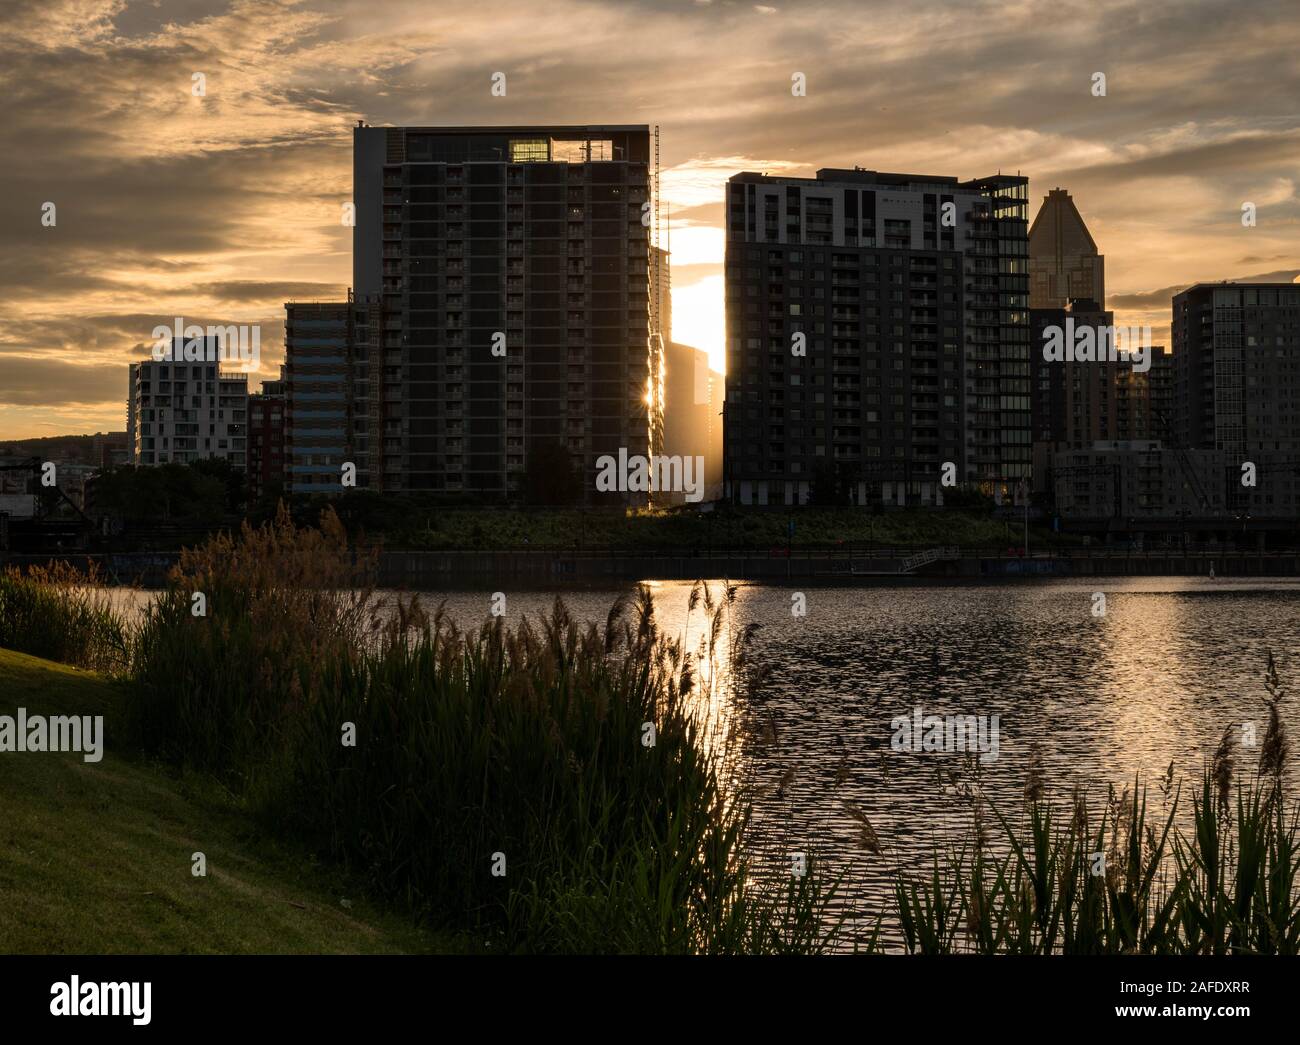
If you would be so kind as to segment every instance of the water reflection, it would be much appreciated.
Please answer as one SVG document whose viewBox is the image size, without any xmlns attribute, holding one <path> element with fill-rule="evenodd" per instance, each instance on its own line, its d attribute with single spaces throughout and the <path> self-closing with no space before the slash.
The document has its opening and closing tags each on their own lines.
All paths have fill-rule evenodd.
<svg viewBox="0 0 1300 1045">
<path fill-rule="evenodd" d="M 1076 784 L 1088 790 L 1095 808 L 1104 805 L 1108 786 L 1130 787 L 1137 773 L 1150 784 L 1153 808 L 1163 803 L 1155 784 L 1171 762 L 1183 782 L 1195 781 L 1227 725 L 1254 722 L 1261 737 L 1266 721 L 1261 680 L 1266 650 L 1273 649 L 1285 681 L 1300 669 L 1295 640 L 1300 624 L 1300 586 L 1291 581 L 1210 582 L 1196 579 L 1144 578 L 1105 581 L 1106 613 L 1093 616 L 1095 581 L 1024 586 L 806 589 L 807 617 L 792 617 L 790 589 L 740 584 L 734 606 L 735 628 L 758 622 L 750 654 L 770 670 L 740 751 L 747 775 L 759 783 L 754 830 L 770 873 L 789 874 L 791 853 L 812 853 L 849 878 L 843 901 L 850 934 L 864 932 L 887 903 L 895 873 L 925 871 L 934 848 L 969 838 L 973 821 L 968 787 L 980 787 L 991 805 L 1012 819 L 1019 815 L 1029 759 L 1038 751 L 1049 793 L 1064 800 Z M 931 715 L 999 715 L 998 759 L 982 765 L 952 754 L 891 751 L 891 720 L 919 704 Z M 691 584 L 661 581 L 653 586 L 661 630 L 695 645 L 707 624 L 703 613 L 686 613 Z M 574 615 L 601 621 L 617 591 L 565 593 Z M 448 608 L 471 619 L 485 612 L 485 593 L 451 593 Z M 547 608 L 551 595 L 521 593 L 512 596 L 511 611 L 532 614 Z M 884 852 L 867 852 L 855 812 L 871 822 Z M 1282 707 L 1293 737 L 1300 728 L 1295 705 Z M 1257 754 L 1243 749 L 1238 763 L 1252 766 Z M 776 742 L 762 736 L 767 721 L 775 722 Z M 1294 795 L 1298 772 L 1288 769 L 1288 785 Z"/>
</svg>

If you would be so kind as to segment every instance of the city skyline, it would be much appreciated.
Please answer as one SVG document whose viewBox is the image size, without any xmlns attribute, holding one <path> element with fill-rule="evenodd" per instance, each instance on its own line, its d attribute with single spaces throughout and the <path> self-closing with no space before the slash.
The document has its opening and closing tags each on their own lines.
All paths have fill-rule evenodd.
<svg viewBox="0 0 1300 1045">
<path fill-rule="evenodd" d="M 541 28 L 517 5 L 487 5 L 493 17 L 465 20 L 416 5 L 390 4 L 379 15 L 352 3 L 189 2 L 154 5 L 107 1 L 18 5 L 0 79 L 20 104 L 3 131 L 9 163 L 0 209 L 10 234 L 0 260 L 9 323 L 0 335 L 0 439 L 120 429 L 125 409 L 125 363 L 145 359 L 154 326 L 173 322 L 261 324 L 263 353 L 251 385 L 275 378 L 283 355 L 283 301 L 338 300 L 350 285 L 351 231 L 338 218 L 351 193 L 351 128 L 358 118 L 374 124 L 658 123 L 677 341 L 703 348 L 718 369 L 723 363 L 723 201 L 727 179 L 743 170 L 810 178 L 818 167 L 934 172 L 967 179 L 997 171 L 1028 176 L 1031 220 L 1050 189 L 1068 189 L 1107 260 L 1108 301 L 1118 324 L 1151 324 L 1154 342 L 1168 345 L 1171 297 L 1192 283 L 1225 280 L 1291 282 L 1297 278 L 1295 168 L 1300 122 L 1287 103 L 1300 81 L 1294 24 L 1244 15 L 1281 10 L 1265 1 L 1224 13 L 1199 3 L 1157 12 L 1136 4 L 922 6 L 903 12 L 882 5 L 608 4 L 559 2 Z M 1242 226 L 1241 206 L 1256 204 L 1256 226 Z M 57 225 L 41 225 L 46 201 L 57 205 Z M 1092 94 L 1097 71 L 1107 74 L 1106 97 Z M 505 95 L 492 93 L 496 72 L 505 73 Z M 791 92 L 797 73 L 805 77 L 806 95 Z M 192 94 L 197 72 L 206 93 Z"/>
</svg>

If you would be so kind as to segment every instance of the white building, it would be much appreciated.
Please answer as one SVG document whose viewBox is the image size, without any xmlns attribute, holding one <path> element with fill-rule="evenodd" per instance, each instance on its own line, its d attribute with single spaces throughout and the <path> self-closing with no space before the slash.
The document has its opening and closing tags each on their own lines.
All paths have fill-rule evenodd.
<svg viewBox="0 0 1300 1045">
<path fill-rule="evenodd" d="M 207 339 L 212 350 L 205 359 L 184 360 L 178 346 L 175 351 L 177 361 L 147 361 L 130 364 L 127 426 L 131 460 L 138 465 L 184 463 L 203 458 L 224 458 L 241 471 L 246 468 L 247 438 L 247 374 L 222 373 L 215 349 L 216 339 Z"/>
</svg>

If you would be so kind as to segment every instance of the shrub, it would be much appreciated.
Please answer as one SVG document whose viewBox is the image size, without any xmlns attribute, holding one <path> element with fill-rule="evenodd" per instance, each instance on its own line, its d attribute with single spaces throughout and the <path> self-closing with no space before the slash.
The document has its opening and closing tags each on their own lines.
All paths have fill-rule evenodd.
<svg viewBox="0 0 1300 1045">
<path fill-rule="evenodd" d="M 114 673 L 126 668 L 129 658 L 133 631 L 122 615 L 113 610 L 108 589 L 104 587 L 97 571 L 82 572 L 63 562 L 51 562 L 47 567 L 34 567 L 24 573 L 12 566 L 0 571 L 0 646 L 84 668 Z"/>
</svg>

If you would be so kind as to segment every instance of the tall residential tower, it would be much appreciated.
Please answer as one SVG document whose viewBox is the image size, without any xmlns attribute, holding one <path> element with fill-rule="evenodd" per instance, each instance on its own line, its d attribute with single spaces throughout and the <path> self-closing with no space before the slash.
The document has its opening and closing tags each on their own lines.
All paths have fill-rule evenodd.
<svg viewBox="0 0 1300 1045">
<path fill-rule="evenodd" d="M 949 177 L 823 168 L 813 180 L 742 173 L 730 179 L 727 196 L 727 368 L 725 478 L 727 495 L 740 503 L 797 504 L 834 499 L 842 503 L 938 504 L 945 463 L 955 465 L 955 481 L 1003 496 L 1030 474 L 1031 458 L 1028 298 L 1027 177 L 1000 175 L 965 182 Z"/>
<path fill-rule="evenodd" d="M 601 455 L 649 455 L 663 355 L 651 330 L 651 138 L 648 126 L 436 127 L 357 127 L 354 132 L 354 296 L 369 312 L 367 485 L 381 489 L 464 493 L 491 500 L 516 494 L 533 454 L 563 448 L 579 471 L 587 500 L 600 500 L 593 485 Z"/>
<path fill-rule="evenodd" d="M 1222 450 L 1246 460 L 1262 451 L 1284 451 L 1300 459 L 1300 285 L 1283 283 L 1221 283 L 1195 285 L 1174 296 L 1172 322 L 1176 409 L 1181 437 L 1187 447 Z"/>
</svg>

